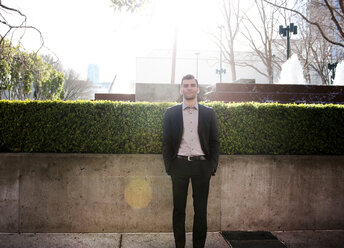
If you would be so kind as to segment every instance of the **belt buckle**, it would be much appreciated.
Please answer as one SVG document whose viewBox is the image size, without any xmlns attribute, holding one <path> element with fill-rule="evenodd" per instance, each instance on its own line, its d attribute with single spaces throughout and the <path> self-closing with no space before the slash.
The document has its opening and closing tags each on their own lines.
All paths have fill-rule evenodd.
<svg viewBox="0 0 344 248">
<path fill-rule="evenodd" d="M 192 161 L 190 156 L 186 156 L 188 157 L 188 161 Z"/>
</svg>

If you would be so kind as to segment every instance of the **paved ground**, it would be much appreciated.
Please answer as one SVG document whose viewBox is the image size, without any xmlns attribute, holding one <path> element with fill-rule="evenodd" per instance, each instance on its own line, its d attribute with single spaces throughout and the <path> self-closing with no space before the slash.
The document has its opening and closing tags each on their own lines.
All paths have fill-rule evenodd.
<svg viewBox="0 0 344 248">
<path fill-rule="evenodd" d="M 119 234 L 115 233 L 111 234 L 91 233 L 87 234 L 69 233 L 36 233 L 38 234 L 28 233 L 16 234 L 0 233 L 0 248 L 41 248 L 45 247 L 50 248 L 93 248 L 97 247 L 102 248 L 174 248 L 174 239 L 172 233 L 127 233 Z M 228 248 L 229 246 L 225 240 L 222 237 L 220 233 L 214 232 L 212 233 L 208 233 L 206 247 L 209 248 Z M 187 232 L 187 241 L 186 248 L 192 248 L 192 234 Z"/>
<path fill-rule="evenodd" d="M 298 231 L 276 232 L 271 232 L 289 248 L 344 248 L 344 230 L 333 231 L 333 230 L 317 230 L 313 231 Z"/>
<path fill-rule="evenodd" d="M 25 233 L 21 234 L 5 233 L 0 233 L 0 248 L 71 248 L 94 248 L 98 247 L 103 248 L 174 248 L 173 233 L 125 233 L 121 234 L 117 233 L 89 233 L 85 234 L 73 233 Z M 285 244 L 289 248 L 344 248 L 344 230 L 337 231 L 298 231 L 272 232 L 275 236 Z M 226 248 L 231 247 L 223 238 L 219 232 L 208 233 L 207 239 L 206 248 Z M 186 248 L 192 248 L 192 233 L 187 233 L 187 243 Z M 244 247 L 258 248 L 248 244 Z"/>
</svg>

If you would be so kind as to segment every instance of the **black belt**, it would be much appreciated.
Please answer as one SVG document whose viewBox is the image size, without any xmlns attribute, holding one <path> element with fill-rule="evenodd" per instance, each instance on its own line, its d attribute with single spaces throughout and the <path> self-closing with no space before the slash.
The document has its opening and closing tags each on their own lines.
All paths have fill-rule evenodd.
<svg viewBox="0 0 344 248">
<path fill-rule="evenodd" d="M 202 155 L 198 156 L 187 156 L 177 155 L 178 160 L 179 159 L 182 159 L 190 161 L 205 160 L 206 160 L 206 157 Z"/>
</svg>

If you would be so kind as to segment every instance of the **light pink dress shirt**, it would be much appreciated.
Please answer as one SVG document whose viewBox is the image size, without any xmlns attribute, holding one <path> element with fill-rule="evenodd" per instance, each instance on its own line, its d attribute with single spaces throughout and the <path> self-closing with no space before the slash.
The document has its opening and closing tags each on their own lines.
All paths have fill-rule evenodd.
<svg viewBox="0 0 344 248">
<path fill-rule="evenodd" d="M 183 117 L 183 131 L 181 143 L 178 151 L 178 155 L 187 156 L 195 156 L 204 155 L 204 152 L 202 150 L 198 133 L 198 103 L 196 103 L 194 107 L 189 107 L 183 103 L 182 105 Z"/>
</svg>

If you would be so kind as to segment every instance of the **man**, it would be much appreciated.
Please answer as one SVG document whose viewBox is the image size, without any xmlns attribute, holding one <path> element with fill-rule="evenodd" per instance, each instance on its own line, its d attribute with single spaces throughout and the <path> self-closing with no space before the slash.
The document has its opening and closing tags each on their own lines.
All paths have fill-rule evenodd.
<svg viewBox="0 0 344 248">
<path fill-rule="evenodd" d="M 201 105 L 197 103 L 197 96 L 199 92 L 198 82 L 193 75 L 187 75 L 182 78 L 180 92 L 183 96 L 183 103 L 167 109 L 165 113 L 163 125 L 163 155 L 166 172 L 171 176 L 173 192 L 173 228 L 176 248 L 185 248 L 185 212 L 189 180 L 191 179 L 193 195 L 194 214 L 193 233 L 193 248 L 199 248 L 204 247 L 207 233 L 207 205 L 209 186 L 211 175 L 215 175 L 218 163 L 219 149 L 217 122 L 215 113 L 212 108 Z"/>
</svg>

